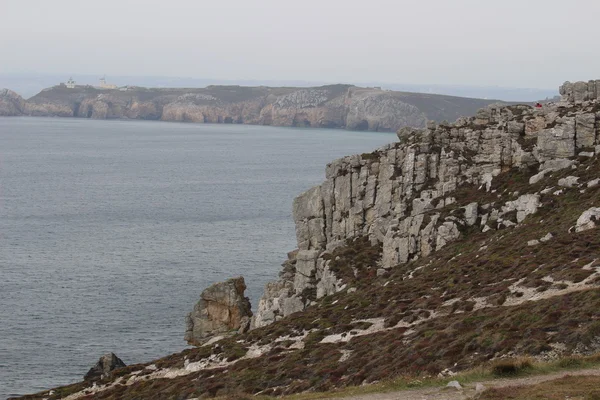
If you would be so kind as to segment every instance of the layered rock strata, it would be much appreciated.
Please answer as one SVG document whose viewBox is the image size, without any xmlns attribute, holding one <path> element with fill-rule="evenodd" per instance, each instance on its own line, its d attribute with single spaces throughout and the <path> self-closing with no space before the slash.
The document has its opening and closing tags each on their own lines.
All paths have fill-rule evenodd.
<svg viewBox="0 0 600 400">
<path fill-rule="evenodd" d="M 458 119 L 455 123 L 429 123 L 426 129 L 401 129 L 398 133 L 400 142 L 388 145 L 368 154 L 355 155 L 336 160 L 326 167 L 326 181 L 295 198 L 293 209 L 298 248 L 286 262 L 280 280 L 267 284 L 252 326 L 260 327 L 305 308 L 318 298 L 335 293 L 346 288 L 330 269 L 330 256 L 333 250 L 350 240 L 364 236 L 383 247 L 380 265 L 372 267 L 387 269 L 428 255 L 460 237 L 465 230 L 476 229 L 484 231 L 517 225 L 541 206 L 539 193 L 514 193 L 514 200 L 499 204 L 494 202 L 457 204 L 453 193 L 458 189 L 474 186 L 482 191 L 489 191 L 494 178 L 502 172 L 515 168 L 537 168 L 540 172 L 530 179 L 532 184 L 549 172 L 571 167 L 576 156 L 592 156 L 600 151 L 600 102 L 591 93 L 592 83 L 567 83 L 560 88 L 565 100 L 539 108 L 524 105 L 512 106 L 493 106 L 480 110 L 474 117 Z"/>
<path fill-rule="evenodd" d="M 461 115 L 474 113 L 477 109 L 493 102 L 489 100 L 463 98 L 447 96 L 387 91 L 376 88 L 361 88 L 348 85 L 330 85 L 314 88 L 279 88 L 261 87 L 215 86 L 199 89 L 162 89 L 128 88 L 124 90 L 102 90 L 85 86 L 70 89 L 65 86 L 52 87 L 25 101 L 13 92 L 0 92 L 0 115 L 55 116 L 100 119 L 115 119 L 119 118 L 204 123 L 223 123 L 332 128 L 343 128 L 352 130 L 395 131 L 404 126 L 424 127 L 427 120 L 454 120 Z"/>
<path fill-rule="evenodd" d="M 199 300 L 187 318 L 187 329 L 185 335 L 185 339 L 189 344 L 200 345 L 216 336 L 233 332 L 243 332 L 248 329 L 252 315 L 250 301 L 244 294 L 246 287 L 243 276 L 214 284 L 202 292 Z"/>
</svg>

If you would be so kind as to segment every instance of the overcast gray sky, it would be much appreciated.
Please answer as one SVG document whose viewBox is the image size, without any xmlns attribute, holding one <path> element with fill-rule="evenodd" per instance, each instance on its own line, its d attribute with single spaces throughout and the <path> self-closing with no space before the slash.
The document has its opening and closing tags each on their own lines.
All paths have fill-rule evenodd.
<svg viewBox="0 0 600 400">
<path fill-rule="evenodd" d="M 123 75 L 159 75 L 225 79 L 285 79 L 336 82 L 376 81 L 406 83 L 459 84 L 554 88 L 564 81 L 600 79 L 600 1 L 596 0 L 315 0 L 106 0 L 100 1 L 72 0 L 0 0 L 0 72 L 34 72 Z"/>
</svg>

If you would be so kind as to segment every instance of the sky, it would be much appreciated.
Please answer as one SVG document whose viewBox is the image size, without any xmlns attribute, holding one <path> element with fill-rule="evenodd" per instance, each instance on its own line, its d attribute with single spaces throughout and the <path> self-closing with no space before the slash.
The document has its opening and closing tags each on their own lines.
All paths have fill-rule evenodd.
<svg viewBox="0 0 600 400">
<path fill-rule="evenodd" d="M 325 82 L 390 82 L 544 88 L 555 88 L 565 81 L 600 79 L 600 53 L 597 43 L 600 38 L 600 0 L 360 0 L 106 0 L 95 2 L 76 0 L 0 0 L 0 73 L 30 72 L 41 73 L 187 77 L 234 80 L 301 80 Z"/>
</svg>

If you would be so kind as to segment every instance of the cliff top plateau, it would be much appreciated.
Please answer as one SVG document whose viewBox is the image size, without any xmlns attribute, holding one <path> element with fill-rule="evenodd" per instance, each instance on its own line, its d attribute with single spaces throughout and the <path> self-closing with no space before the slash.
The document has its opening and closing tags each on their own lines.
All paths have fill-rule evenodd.
<svg viewBox="0 0 600 400">
<path fill-rule="evenodd" d="M 150 362 L 116 369 L 101 377 L 22 398 L 29 399 L 188 399 L 220 396 L 239 399 L 327 391 L 400 379 L 415 383 L 438 377 L 442 379 L 478 367 L 511 372 L 528 366 L 531 361 L 513 361 L 520 356 L 535 361 L 579 362 L 585 357 L 596 357 L 600 347 L 600 236 L 598 232 L 600 217 L 600 81 L 565 83 L 561 88 L 562 101 L 537 107 L 525 105 L 496 105 L 481 109 L 473 116 L 450 123 L 429 122 L 424 129 L 404 128 L 398 131 L 398 141 L 374 151 L 333 161 L 326 167 L 325 182 L 299 195 L 292 204 L 298 247 L 289 253 L 278 279 L 268 284 L 251 319 L 249 332 L 232 325 L 232 333 L 217 329 L 211 340 L 199 332 L 203 345 Z M 209 307 L 204 296 L 192 316 Z M 507 398 L 483 392 L 482 398 Z M 241 284 L 235 294 L 243 299 Z"/>
<path fill-rule="evenodd" d="M 427 94 L 389 91 L 376 88 L 364 88 L 339 84 L 311 88 L 275 87 L 214 86 L 198 89 L 150 89 L 138 87 L 125 87 L 118 89 L 101 89 L 90 86 L 76 86 L 72 88 L 65 85 L 51 87 L 26 100 L 8 90 L 0 91 L 0 116 L 49 116 L 103 119 L 134 119 L 208 123 L 227 123 L 349 129 L 354 130 L 387 131 L 393 132 L 405 126 L 424 127 L 427 120 L 440 121 L 455 121 L 459 116 L 473 114 L 477 109 L 492 104 L 493 100 L 476 99 Z"/>
</svg>

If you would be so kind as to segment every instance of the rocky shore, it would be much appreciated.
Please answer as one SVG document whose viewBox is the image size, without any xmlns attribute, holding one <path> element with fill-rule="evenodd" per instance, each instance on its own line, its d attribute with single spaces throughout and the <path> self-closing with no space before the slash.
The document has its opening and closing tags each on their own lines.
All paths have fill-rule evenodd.
<svg viewBox="0 0 600 400">
<path fill-rule="evenodd" d="M 525 105 L 490 106 L 453 123 L 428 122 L 425 128 L 403 128 L 398 131 L 398 141 L 369 153 L 344 157 L 326 166 L 326 181 L 295 198 L 293 209 L 298 248 L 289 253 L 278 280 L 268 284 L 253 316 L 248 308 L 241 277 L 206 289 L 188 319 L 187 340 L 200 346 L 148 363 L 118 368 L 92 380 L 25 397 L 29 399 L 139 399 L 274 396 L 362 385 L 399 377 L 450 377 L 460 371 L 525 356 L 548 361 L 600 352 L 600 324 L 596 313 L 600 304 L 600 156 L 600 81 L 566 83 L 559 89 L 563 100 L 537 108 Z M 251 330 L 245 330 L 251 315 Z"/>
<path fill-rule="evenodd" d="M 405 126 L 424 127 L 427 120 L 440 121 L 453 121 L 460 116 L 474 113 L 477 109 L 492 104 L 493 100 L 473 99 L 448 96 L 389 91 L 376 88 L 364 88 L 339 84 L 312 88 L 219 86 L 211 86 L 201 89 L 149 89 L 140 87 L 108 90 L 85 86 L 70 88 L 59 86 L 46 89 L 26 101 L 10 90 L 0 90 L 0 116 L 48 116 L 105 119 L 133 119 L 204 123 L 250 124 L 297 127 L 332 128 L 366 131 L 395 131 Z"/>
</svg>

